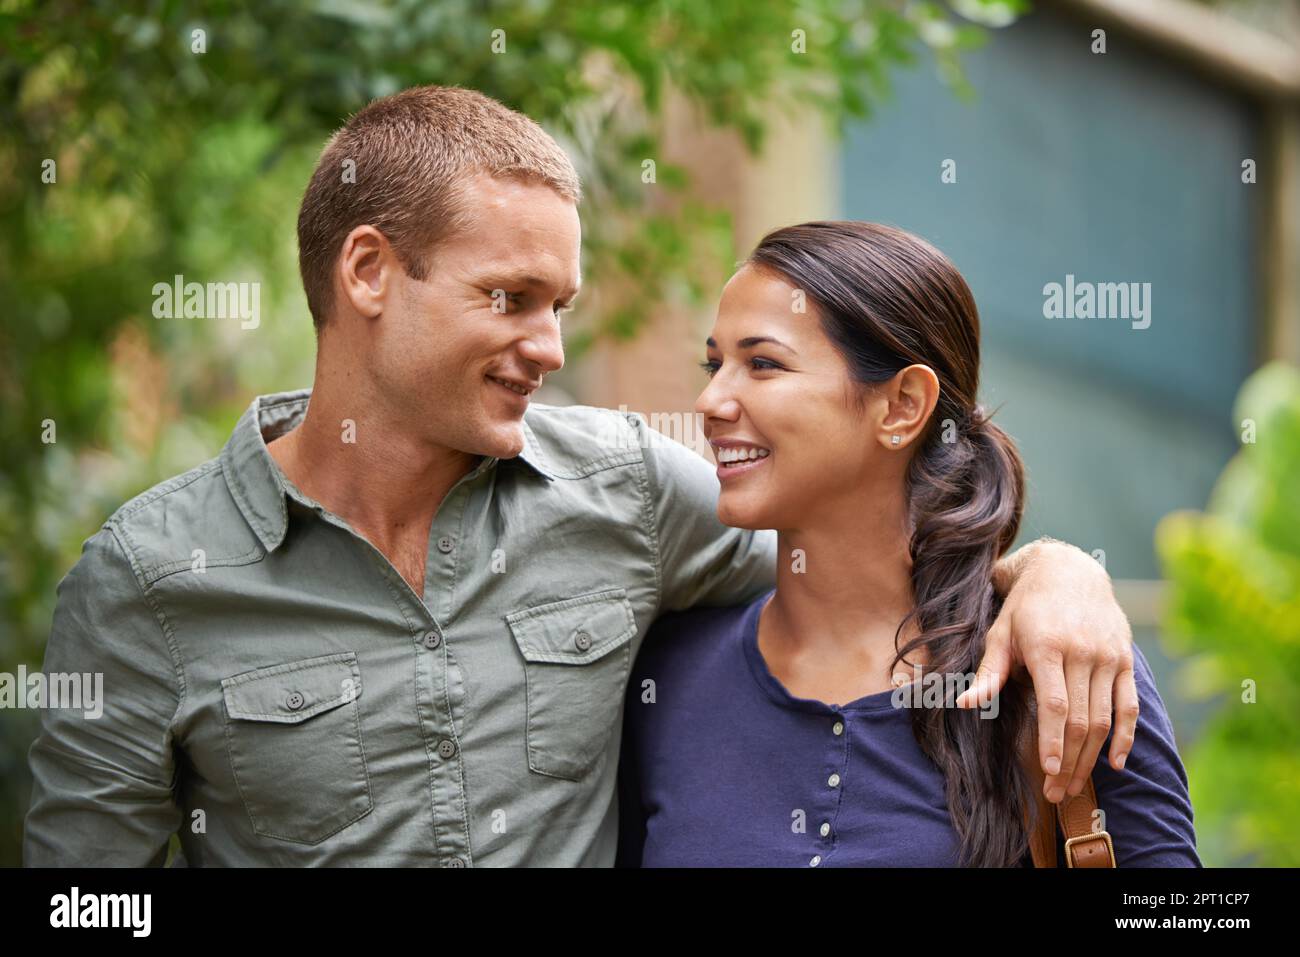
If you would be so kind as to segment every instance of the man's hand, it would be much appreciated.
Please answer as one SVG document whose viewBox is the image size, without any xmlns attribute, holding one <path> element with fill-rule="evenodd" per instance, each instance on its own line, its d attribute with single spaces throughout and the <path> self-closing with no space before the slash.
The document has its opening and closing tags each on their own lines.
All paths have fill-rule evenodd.
<svg viewBox="0 0 1300 957">
<path fill-rule="evenodd" d="M 1134 676 L 1131 629 L 1114 596 L 1108 575 L 1096 561 L 1069 544 L 1043 539 L 1024 547 L 999 562 L 994 575 L 995 589 L 1006 596 L 1000 613 L 987 636 L 985 652 L 974 682 L 957 700 L 958 707 L 974 707 L 1000 691 L 1015 668 L 1028 668 L 1037 700 L 1040 759 L 1045 776 L 1044 793 L 1054 803 L 1080 792 L 1092 771 L 1115 717 L 1109 757 L 1111 767 L 1121 770 L 1132 746 L 1139 709 Z"/>
</svg>

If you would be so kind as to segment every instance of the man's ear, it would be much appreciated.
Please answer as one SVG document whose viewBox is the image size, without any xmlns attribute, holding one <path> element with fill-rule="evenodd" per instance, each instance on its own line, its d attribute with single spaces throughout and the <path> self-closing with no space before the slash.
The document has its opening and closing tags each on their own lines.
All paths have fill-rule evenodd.
<svg viewBox="0 0 1300 957">
<path fill-rule="evenodd" d="M 878 394 L 888 403 L 878 429 L 877 440 L 887 449 L 896 451 L 905 448 L 922 433 L 938 401 L 940 390 L 938 378 L 929 366 L 914 363 L 900 371 L 890 381 L 880 384 Z"/>
<path fill-rule="evenodd" d="M 361 225 L 354 228 L 344 240 L 336 272 L 336 276 L 342 296 L 358 314 L 368 319 L 377 318 L 382 312 L 386 301 L 394 292 L 394 270 L 402 268 L 387 238 L 371 225 Z"/>
</svg>

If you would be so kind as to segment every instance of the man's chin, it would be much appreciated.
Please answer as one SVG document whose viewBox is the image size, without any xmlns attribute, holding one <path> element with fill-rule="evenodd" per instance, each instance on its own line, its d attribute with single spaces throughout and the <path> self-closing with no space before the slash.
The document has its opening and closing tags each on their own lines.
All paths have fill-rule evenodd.
<svg viewBox="0 0 1300 957">
<path fill-rule="evenodd" d="M 525 442 L 522 420 L 495 423 L 484 437 L 483 446 L 479 453 L 500 459 L 509 459 L 517 457 L 523 450 Z"/>
</svg>

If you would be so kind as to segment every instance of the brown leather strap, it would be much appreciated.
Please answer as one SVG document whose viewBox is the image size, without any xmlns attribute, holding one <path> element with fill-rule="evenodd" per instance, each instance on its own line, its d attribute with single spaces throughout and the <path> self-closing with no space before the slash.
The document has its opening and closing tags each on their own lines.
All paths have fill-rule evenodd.
<svg viewBox="0 0 1300 957">
<path fill-rule="evenodd" d="M 1042 794 L 1045 777 L 1038 758 L 1036 725 L 1031 725 L 1033 733 L 1026 737 L 1022 750 L 1022 761 L 1036 798 L 1037 824 L 1027 814 L 1026 819 L 1031 854 L 1035 868 L 1057 868 L 1056 835 L 1058 825 L 1066 840 L 1067 867 L 1088 868 L 1112 868 L 1116 867 L 1111 836 L 1105 830 L 1093 831 L 1094 813 L 1097 809 L 1096 793 L 1091 777 L 1086 778 L 1083 790 L 1073 798 L 1068 796 L 1055 806 Z"/>
</svg>

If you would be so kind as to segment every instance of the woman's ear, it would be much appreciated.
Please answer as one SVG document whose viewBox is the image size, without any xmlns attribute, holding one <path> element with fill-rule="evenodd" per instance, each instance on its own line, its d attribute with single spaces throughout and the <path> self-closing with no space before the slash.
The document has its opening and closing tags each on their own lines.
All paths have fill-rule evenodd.
<svg viewBox="0 0 1300 957">
<path fill-rule="evenodd" d="M 899 450 L 908 447 L 923 431 L 938 402 L 940 387 L 937 376 L 929 366 L 914 363 L 900 371 L 889 381 L 878 386 L 880 396 L 887 401 L 887 407 L 878 431 L 878 440 L 886 449 Z"/>
</svg>

